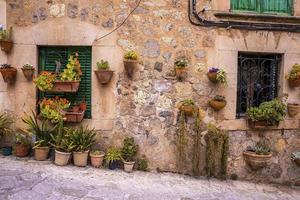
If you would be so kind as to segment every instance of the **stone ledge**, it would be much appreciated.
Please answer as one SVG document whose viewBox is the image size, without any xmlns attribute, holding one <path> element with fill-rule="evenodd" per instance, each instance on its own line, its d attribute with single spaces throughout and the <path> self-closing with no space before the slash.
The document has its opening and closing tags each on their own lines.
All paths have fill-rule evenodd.
<svg viewBox="0 0 300 200">
<path fill-rule="evenodd" d="M 228 20 L 230 19 L 248 21 L 257 21 L 275 23 L 273 22 L 282 23 L 288 23 L 299 24 L 300 22 L 300 17 L 296 16 L 279 15 L 263 14 L 246 13 L 236 12 L 218 12 L 214 13 L 215 18 L 216 17 Z"/>
<path fill-rule="evenodd" d="M 221 128 L 225 130 L 231 131 L 246 130 L 252 130 L 254 129 L 250 129 L 247 124 L 247 120 L 245 119 L 234 119 L 232 120 L 225 120 L 219 123 Z M 263 130 L 283 130 L 281 129 L 288 130 L 292 130 L 299 129 L 299 120 L 297 119 L 293 120 L 291 119 L 287 119 L 285 120 L 279 124 L 279 126 L 275 128 L 267 128 Z"/>
</svg>

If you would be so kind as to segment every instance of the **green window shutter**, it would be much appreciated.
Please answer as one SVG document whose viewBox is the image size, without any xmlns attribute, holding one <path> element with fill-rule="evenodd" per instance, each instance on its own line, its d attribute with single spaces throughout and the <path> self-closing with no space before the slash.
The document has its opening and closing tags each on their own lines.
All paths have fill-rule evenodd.
<svg viewBox="0 0 300 200">
<path fill-rule="evenodd" d="M 91 47 L 39 47 L 39 72 L 44 71 L 55 71 L 56 67 L 56 61 L 60 61 L 62 63 L 61 72 L 67 63 L 69 56 L 77 51 L 79 55 L 79 60 L 81 65 L 81 69 L 83 74 L 81 78 L 80 87 L 77 93 L 57 93 L 59 94 L 51 93 L 47 93 L 38 91 L 38 98 L 39 100 L 45 97 L 49 98 L 57 96 L 63 97 L 69 99 L 73 103 L 80 102 L 84 100 L 87 102 L 87 109 L 85 113 L 85 118 L 91 118 L 91 79 L 92 63 L 91 65 L 92 54 Z"/>
<path fill-rule="evenodd" d="M 291 15 L 293 11 L 293 0 L 263 0 L 262 3 L 261 8 L 262 6 L 262 12 L 265 13 L 276 13 L 289 14 Z"/>
<path fill-rule="evenodd" d="M 259 6 L 258 7 L 257 0 L 231 0 L 231 8 L 232 10 L 241 11 L 245 11 L 256 12 Z"/>
</svg>

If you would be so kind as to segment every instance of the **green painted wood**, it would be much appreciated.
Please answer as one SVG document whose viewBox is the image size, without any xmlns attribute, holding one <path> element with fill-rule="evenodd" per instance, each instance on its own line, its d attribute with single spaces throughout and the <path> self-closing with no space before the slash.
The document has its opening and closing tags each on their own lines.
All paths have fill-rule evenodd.
<svg viewBox="0 0 300 200">
<path fill-rule="evenodd" d="M 258 5 L 257 4 L 257 0 L 231 0 L 231 9 L 234 10 L 241 11 L 256 12 L 257 10 Z"/>
<path fill-rule="evenodd" d="M 71 101 L 72 104 L 85 100 L 87 103 L 87 110 L 85 113 L 85 118 L 91 118 L 91 101 L 92 97 L 91 90 L 91 82 L 92 62 L 91 64 L 92 58 L 92 54 L 91 47 L 39 47 L 39 72 L 44 71 L 55 71 L 56 67 L 56 61 L 60 60 L 62 64 L 61 70 L 62 72 L 64 68 L 70 55 L 76 52 L 80 53 L 79 54 L 79 60 L 81 64 L 81 67 L 83 74 L 81 78 L 80 87 L 77 93 L 56 93 L 58 94 L 38 91 L 38 99 L 41 99 L 45 97 L 49 98 L 53 97 L 58 96 L 66 98 Z"/>
</svg>

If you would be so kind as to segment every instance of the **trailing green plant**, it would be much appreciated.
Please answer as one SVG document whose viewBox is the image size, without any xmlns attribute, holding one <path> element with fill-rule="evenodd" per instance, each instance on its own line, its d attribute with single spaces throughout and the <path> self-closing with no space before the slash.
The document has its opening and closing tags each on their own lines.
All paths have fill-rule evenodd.
<svg viewBox="0 0 300 200">
<path fill-rule="evenodd" d="M 294 64 L 292 68 L 289 72 L 285 77 L 287 78 L 285 79 L 292 80 L 299 79 L 300 77 L 300 65 L 296 63 L 297 64 Z"/>
<path fill-rule="evenodd" d="M 110 165 L 108 164 L 115 162 L 120 161 L 124 158 L 122 158 L 122 154 L 120 149 L 116 147 L 110 147 L 107 152 L 105 157 L 106 165 Z"/>
<path fill-rule="evenodd" d="M 4 113 L 0 113 L 0 139 L 3 135 L 11 133 L 12 131 L 11 127 L 10 127 L 13 123 L 13 118 L 9 115 L 8 114 L 3 112 Z"/>
<path fill-rule="evenodd" d="M 181 169 L 181 172 L 184 168 L 186 160 L 186 149 L 188 140 L 187 139 L 187 129 L 185 123 L 185 113 L 182 111 L 180 111 L 179 116 L 179 122 L 178 120 L 179 126 L 177 134 L 177 142 L 178 160 L 178 165 L 180 171 Z"/>
<path fill-rule="evenodd" d="M 228 85 L 227 80 L 227 74 L 223 69 L 219 69 L 217 73 L 217 77 L 215 78 L 219 81 L 218 82 L 226 86 Z"/>
<path fill-rule="evenodd" d="M 74 145 L 73 151 L 78 152 L 83 152 L 88 151 L 94 142 L 95 142 L 96 132 L 94 129 L 90 129 L 87 127 L 80 126 L 79 128 L 73 129 L 70 130 L 70 140 L 72 141 L 73 147 Z"/>
<path fill-rule="evenodd" d="M 138 56 L 136 52 L 134 51 L 129 51 L 125 53 L 124 58 L 124 59 L 129 60 L 137 60 L 138 58 Z"/>
<path fill-rule="evenodd" d="M 174 65 L 178 68 L 182 68 L 187 67 L 188 63 L 188 60 L 184 58 L 183 58 L 176 60 L 174 63 Z"/>
<path fill-rule="evenodd" d="M 0 24 L 0 40 L 9 41 L 13 40 L 12 39 L 12 27 L 9 28 L 9 30 L 4 29 L 2 24 L 1 26 Z"/>
<path fill-rule="evenodd" d="M 203 128 L 201 124 L 201 121 L 198 113 L 195 120 L 194 131 L 195 133 L 193 137 L 194 137 L 193 152 L 192 167 L 193 173 L 195 176 L 199 176 L 200 174 L 200 170 L 201 162 L 200 158 L 201 146 L 201 133 L 203 132 Z"/>
<path fill-rule="evenodd" d="M 61 152 L 72 152 L 72 151 L 75 147 L 72 140 L 71 139 L 71 135 L 73 132 L 73 130 L 65 127 L 64 126 L 62 121 L 58 123 L 56 127 L 56 132 L 55 134 L 51 134 L 52 141 L 51 144 L 57 150 Z"/>
<path fill-rule="evenodd" d="M 226 100 L 225 96 L 219 95 L 215 95 L 217 96 L 214 96 L 213 100 L 216 101 L 222 101 L 220 102 L 226 101 Z"/>
<path fill-rule="evenodd" d="M 192 105 L 190 106 L 195 106 L 195 101 L 191 99 L 187 99 L 182 101 L 181 100 L 181 104 L 185 106 Z"/>
<path fill-rule="evenodd" d="M 123 142 L 123 146 L 121 150 L 122 156 L 123 159 L 127 162 L 133 161 L 135 155 L 137 154 L 139 146 L 136 144 L 135 143 L 135 142 L 133 137 L 127 138 L 129 137 L 126 137 Z"/>
<path fill-rule="evenodd" d="M 20 133 L 16 133 L 15 136 L 15 142 L 16 144 L 29 145 L 31 144 L 31 141 L 29 137 L 27 136 L 29 135 L 25 135 Z"/>
<path fill-rule="evenodd" d="M 40 123 L 38 122 L 36 114 L 33 112 L 32 111 L 32 116 L 26 115 L 26 116 L 22 118 L 23 123 L 27 126 L 24 130 L 23 128 L 22 131 L 32 137 L 33 136 L 34 136 L 36 141 L 34 144 L 34 148 L 39 147 L 45 147 L 49 146 L 52 141 L 51 140 L 51 134 L 54 134 L 55 132 L 56 127 L 48 125 L 46 121 L 42 119 Z"/>
<path fill-rule="evenodd" d="M 39 90 L 43 91 L 47 91 L 52 89 L 54 87 L 54 83 L 56 79 L 56 74 L 50 72 L 44 71 L 40 73 L 33 81 L 35 83 Z"/>
<path fill-rule="evenodd" d="M 136 162 L 137 170 L 143 171 L 147 171 L 148 169 L 148 162 L 146 158 L 140 158 L 138 159 L 137 160 L 137 164 Z"/>
<path fill-rule="evenodd" d="M 247 109 L 247 116 L 250 120 L 254 122 L 257 121 L 266 121 L 268 124 L 273 125 L 274 125 L 280 122 L 281 121 L 283 121 L 286 114 L 286 105 L 284 104 L 280 101 L 276 99 L 274 99 L 274 100 L 262 103 L 257 107 L 252 107 Z"/>
<path fill-rule="evenodd" d="M 97 66 L 98 70 L 107 70 L 111 67 L 110 66 L 108 61 L 101 60 L 100 62 L 97 62 Z"/>
<path fill-rule="evenodd" d="M 65 81 L 72 81 L 79 80 L 81 75 L 82 75 L 81 66 L 77 56 L 73 55 L 71 55 L 68 60 L 68 63 L 66 67 L 62 73 L 60 75 L 60 80 Z"/>
<path fill-rule="evenodd" d="M 40 111 L 41 117 L 42 117 L 51 121 L 51 123 L 57 123 L 61 121 L 63 121 L 64 113 L 65 115 L 65 110 L 69 108 L 70 106 L 70 102 L 66 99 L 64 98 L 60 98 L 57 96 L 53 98 L 44 98 L 39 104 Z"/>
<path fill-rule="evenodd" d="M 226 178 L 227 174 L 227 163 L 229 147 L 229 138 L 227 133 L 226 132 L 219 129 L 214 125 L 212 124 L 208 124 L 207 126 L 208 132 L 205 137 L 207 146 L 206 147 L 206 172 L 208 177 L 213 177 Z"/>
</svg>

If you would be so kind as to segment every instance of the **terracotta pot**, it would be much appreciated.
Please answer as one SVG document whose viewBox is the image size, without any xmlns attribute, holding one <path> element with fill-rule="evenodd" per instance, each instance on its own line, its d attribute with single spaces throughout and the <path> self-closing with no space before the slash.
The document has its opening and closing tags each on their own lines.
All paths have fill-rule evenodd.
<svg viewBox="0 0 300 200">
<path fill-rule="evenodd" d="M 55 150 L 55 158 L 54 162 L 55 164 L 60 166 L 64 166 L 68 164 L 70 159 L 71 153 L 58 151 L 59 150 Z"/>
<path fill-rule="evenodd" d="M 74 165 L 76 166 L 83 167 L 87 166 L 87 162 L 88 156 L 89 151 L 85 151 L 87 152 L 73 152 L 73 157 Z"/>
<path fill-rule="evenodd" d="M 217 72 L 207 72 L 207 76 L 210 81 L 214 83 L 218 83 L 217 76 Z"/>
<path fill-rule="evenodd" d="M 65 117 L 65 121 L 67 122 L 78 123 L 82 121 L 84 117 L 85 111 L 80 111 L 78 112 L 66 112 Z"/>
<path fill-rule="evenodd" d="M 249 119 L 248 122 L 248 126 L 253 129 L 269 129 L 278 127 L 279 123 L 273 124 L 272 124 L 269 122 L 265 120 L 255 121 L 253 121 Z"/>
<path fill-rule="evenodd" d="M 196 109 L 197 109 L 196 106 L 192 105 L 181 105 L 180 108 L 180 110 L 184 112 L 186 115 L 191 116 L 195 113 Z"/>
<path fill-rule="evenodd" d="M 132 78 L 133 76 L 134 71 L 137 66 L 138 62 L 137 60 L 125 60 L 123 61 L 124 63 L 125 70 L 129 78 Z"/>
<path fill-rule="evenodd" d="M 101 84 L 105 84 L 109 83 L 112 78 L 114 71 L 108 70 L 97 70 L 99 71 L 95 71 L 95 73 L 97 77 Z"/>
<path fill-rule="evenodd" d="M 124 160 L 124 171 L 129 173 L 133 171 L 133 169 L 135 162 L 125 162 Z"/>
<path fill-rule="evenodd" d="M 22 69 L 24 75 L 27 80 L 30 81 L 32 80 L 35 70 L 36 69 Z"/>
<path fill-rule="evenodd" d="M 67 92 L 74 93 L 78 91 L 80 85 L 80 81 L 79 80 L 75 81 L 62 81 L 56 80 L 54 84 L 54 87 L 49 91 L 52 92 Z"/>
<path fill-rule="evenodd" d="M 103 163 L 104 155 L 105 155 L 104 152 L 101 152 L 101 155 L 96 155 L 90 154 L 91 161 L 91 165 L 96 168 L 97 168 L 101 167 Z"/>
<path fill-rule="evenodd" d="M 218 111 L 222 109 L 226 106 L 227 102 L 225 101 L 221 101 L 211 100 L 210 99 L 209 104 L 215 111 Z"/>
<path fill-rule="evenodd" d="M 298 104 L 287 104 L 288 112 L 288 113 L 290 117 L 294 117 L 298 115 L 300 109 L 300 105 Z"/>
<path fill-rule="evenodd" d="M 291 87 L 299 87 L 300 85 L 300 78 L 296 79 L 288 79 L 289 85 Z"/>
<path fill-rule="evenodd" d="M 87 110 L 87 103 L 86 102 L 82 102 L 78 105 L 80 106 L 80 110 L 83 111 Z"/>
<path fill-rule="evenodd" d="M 299 165 L 300 167 L 300 159 L 295 159 L 294 161 L 298 167 Z"/>
<path fill-rule="evenodd" d="M 187 73 L 187 69 L 184 67 L 175 67 L 175 71 L 176 77 L 180 80 L 184 79 L 186 77 Z"/>
<path fill-rule="evenodd" d="M 9 53 L 11 50 L 13 46 L 13 42 L 11 41 L 4 40 L 0 40 L 0 42 L 1 50 L 7 53 Z"/>
<path fill-rule="evenodd" d="M 264 155 L 259 155 L 254 152 L 248 151 L 244 151 L 243 154 L 245 161 L 250 167 L 250 168 L 254 170 L 258 170 L 263 168 L 267 166 L 269 163 L 272 157 L 272 154 Z"/>
<path fill-rule="evenodd" d="M 25 157 L 29 155 L 30 145 L 24 144 L 16 144 L 15 149 L 15 156 L 20 157 Z"/>
<path fill-rule="evenodd" d="M 35 147 L 34 150 L 34 154 L 35 160 L 42 161 L 43 161 L 47 160 L 49 152 L 49 147 Z"/>
<path fill-rule="evenodd" d="M 0 69 L 0 71 L 4 80 L 4 82 L 8 83 L 10 84 L 15 82 L 17 73 L 17 69 L 11 67 L 11 68 Z"/>
<path fill-rule="evenodd" d="M 73 112 L 79 112 L 80 110 L 80 106 L 73 106 L 72 111 Z"/>
</svg>

